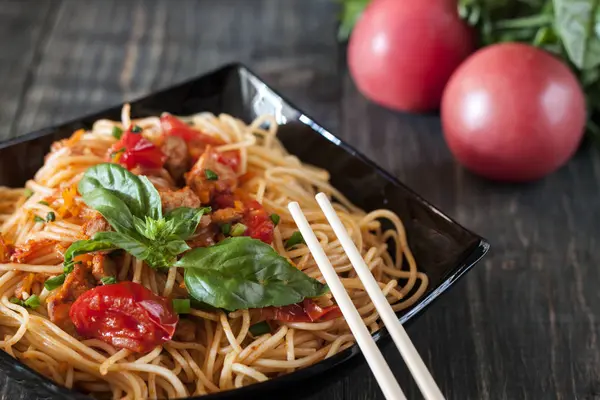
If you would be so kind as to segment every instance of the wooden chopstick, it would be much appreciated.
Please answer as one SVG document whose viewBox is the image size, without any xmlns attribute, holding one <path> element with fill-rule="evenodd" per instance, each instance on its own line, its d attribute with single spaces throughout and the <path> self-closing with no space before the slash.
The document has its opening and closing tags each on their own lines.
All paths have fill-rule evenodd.
<svg viewBox="0 0 600 400">
<path fill-rule="evenodd" d="M 410 339 L 378 285 L 361 255 L 325 194 L 320 193 L 315 197 L 334 231 L 376 308 L 397 347 L 426 400 L 443 400 L 444 397 Z M 405 397 L 379 350 L 375 344 L 341 282 L 337 274 L 331 265 L 306 219 L 302 213 L 298 203 L 290 203 L 288 207 L 309 248 L 344 316 L 379 384 L 387 399 L 404 399 Z M 364 337 L 360 339 L 355 330 L 361 335 L 367 335 L 368 339 Z M 340 298 L 345 305 L 340 304 Z M 382 361 L 386 367 L 381 366 Z M 377 370 L 372 367 L 376 366 Z"/>
<path fill-rule="evenodd" d="M 293 202 L 288 205 L 289 210 L 326 281 L 346 321 L 356 340 L 386 399 L 391 400 L 407 400 L 383 356 L 377 346 L 334 269 L 326 255 L 297 202 Z"/>
</svg>

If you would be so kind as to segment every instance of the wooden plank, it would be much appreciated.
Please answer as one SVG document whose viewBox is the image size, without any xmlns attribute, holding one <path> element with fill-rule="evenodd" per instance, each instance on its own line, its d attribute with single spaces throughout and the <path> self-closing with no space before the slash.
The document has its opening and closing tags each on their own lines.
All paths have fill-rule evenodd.
<svg viewBox="0 0 600 400">
<path fill-rule="evenodd" d="M 39 52 L 44 40 L 44 34 L 53 19 L 56 3 L 45 2 L 41 3 L 27 0 L 16 2 L 4 2 L 0 8 L 0 61 L 0 140 L 11 136 L 13 121 L 17 116 L 23 99 L 22 95 L 31 84 L 32 73 L 39 58 Z"/>
</svg>

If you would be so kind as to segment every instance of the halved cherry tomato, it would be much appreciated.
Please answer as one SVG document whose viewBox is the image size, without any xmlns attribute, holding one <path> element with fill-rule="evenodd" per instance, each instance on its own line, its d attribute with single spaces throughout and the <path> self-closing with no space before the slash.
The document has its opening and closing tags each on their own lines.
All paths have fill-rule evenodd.
<svg viewBox="0 0 600 400">
<path fill-rule="evenodd" d="M 87 338 L 96 338 L 119 348 L 126 348 L 135 352 L 147 352 L 172 338 L 178 321 L 178 316 L 174 311 L 171 304 L 166 298 L 158 296 L 143 286 L 137 283 L 127 281 L 115 284 L 96 287 L 85 292 L 75 301 L 70 310 L 70 317 L 80 335 Z"/>
<path fill-rule="evenodd" d="M 273 240 L 274 225 L 269 215 L 260 203 L 254 200 L 245 203 L 245 208 L 244 215 L 241 222 L 248 228 L 245 234 L 255 239 L 259 239 L 265 243 L 271 244 Z"/>
<path fill-rule="evenodd" d="M 207 145 L 216 146 L 220 146 L 226 144 L 223 140 L 213 136 L 205 134 L 198 130 L 191 127 L 179 119 L 168 113 L 163 113 L 160 118 L 162 130 L 168 136 L 177 136 L 182 138 L 187 142 L 191 156 L 194 162 L 203 154 Z M 236 172 L 240 162 L 240 156 L 239 151 L 232 150 L 220 153 L 218 159 L 220 163 L 230 166 Z"/>
<path fill-rule="evenodd" d="M 109 161 L 117 162 L 124 166 L 130 170 L 138 165 L 151 168 L 160 168 L 164 165 L 166 158 L 162 151 L 151 142 L 143 137 L 140 133 L 135 133 L 130 130 L 124 132 L 119 141 L 112 146 L 109 155 Z"/>
<path fill-rule="evenodd" d="M 312 299 L 306 298 L 303 302 L 286 306 L 278 307 L 267 307 L 260 310 L 262 318 L 265 320 L 274 320 L 286 322 L 318 322 L 334 319 L 342 316 L 341 311 L 337 305 L 334 305 L 326 307 L 319 307 Z"/>
</svg>

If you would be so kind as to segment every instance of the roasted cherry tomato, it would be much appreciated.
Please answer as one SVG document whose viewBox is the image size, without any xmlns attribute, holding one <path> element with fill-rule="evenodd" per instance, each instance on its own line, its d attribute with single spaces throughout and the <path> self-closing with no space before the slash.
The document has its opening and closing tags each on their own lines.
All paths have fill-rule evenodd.
<svg viewBox="0 0 600 400">
<path fill-rule="evenodd" d="M 326 307 L 320 307 L 312 300 L 307 298 L 303 302 L 286 306 L 278 307 L 268 307 L 260 309 L 263 320 L 274 320 L 288 322 L 310 322 L 325 321 L 337 318 L 343 315 L 337 305 L 334 305 Z"/>
<path fill-rule="evenodd" d="M 165 112 L 160 118 L 163 131 L 167 136 L 177 136 L 183 138 L 187 143 L 189 148 L 190 154 L 195 162 L 204 152 L 207 145 L 216 146 L 220 146 L 225 144 L 225 142 L 216 137 L 205 134 L 191 127 L 179 119 Z M 229 166 L 237 172 L 240 161 L 240 156 L 239 151 L 227 151 L 219 154 L 218 162 Z"/>
<path fill-rule="evenodd" d="M 124 348 L 137 352 L 147 352 L 172 338 L 178 321 L 178 317 L 168 299 L 159 296 L 138 283 L 127 281 L 115 284 L 96 287 L 87 291 L 77 298 L 70 310 L 70 317 L 80 335 L 87 338 L 96 338 L 119 348 Z"/>
<path fill-rule="evenodd" d="M 119 141 L 113 145 L 109 154 L 110 161 L 117 162 L 124 166 L 130 170 L 139 165 L 144 167 L 155 168 L 160 168 L 164 165 L 166 158 L 162 151 L 151 142 L 143 137 L 140 133 L 135 133 L 130 130 L 124 132 Z"/>
<path fill-rule="evenodd" d="M 245 203 L 245 208 L 244 215 L 241 222 L 247 227 L 246 235 L 264 242 L 264 243 L 271 244 L 273 240 L 273 235 L 274 225 L 266 211 L 261 204 L 254 200 Z"/>
</svg>

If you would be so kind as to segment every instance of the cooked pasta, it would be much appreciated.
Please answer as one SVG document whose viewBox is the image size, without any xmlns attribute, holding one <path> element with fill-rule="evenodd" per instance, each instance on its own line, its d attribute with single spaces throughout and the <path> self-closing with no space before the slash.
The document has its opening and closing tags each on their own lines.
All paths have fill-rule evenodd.
<svg viewBox="0 0 600 400">
<path fill-rule="evenodd" d="M 128 105 L 124 106 L 121 121 L 98 120 L 90 130 L 78 130 L 70 138 L 54 143 L 39 172 L 20 189 L 0 187 L 0 344 L 7 353 L 61 385 L 101 397 L 118 399 L 176 398 L 213 393 L 253 384 L 315 364 L 353 345 L 354 340 L 324 282 L 287 209 L 287 204 L 297 200 L 369 329 L 374 333 L 381 325 L 377 313 L 337 239 L 313 197 L 319 190 L 329 195 L 339 215 L 393 308 L 400 311 L 414 304 L 427 288 L 427 276 L 417 270 L 400 217 L 388 210 L 362 211 L 329 184 L 329 172 L 303 163 L 285 150 L 277 136 L 278 123 L 266 114 L 248 125 L 230 115 L 202 113 L 186 117 L 161 116 L 130 120 Z M 229 275 L 217 269 L 238 261 L 241 273 Z M 242 252 L 257 251 L 258 266 Z M 180 213 L 177 230 L 165 231 Z M 106 325 L 122 327 L 127 333 L 114 333 Z M 270 276 L 271 261 L 279 269 Z M 213 272 L 219 283 L 210 287 Z M 114 182 L 121 177 L 126 181 L 120 186 Z M 137 200 L 132 187 L 143 196 Z M 115 208 L 123 217 L 114 217 Z M 155 191 L 160 197 L 157 209 Z"/>
</svg>

